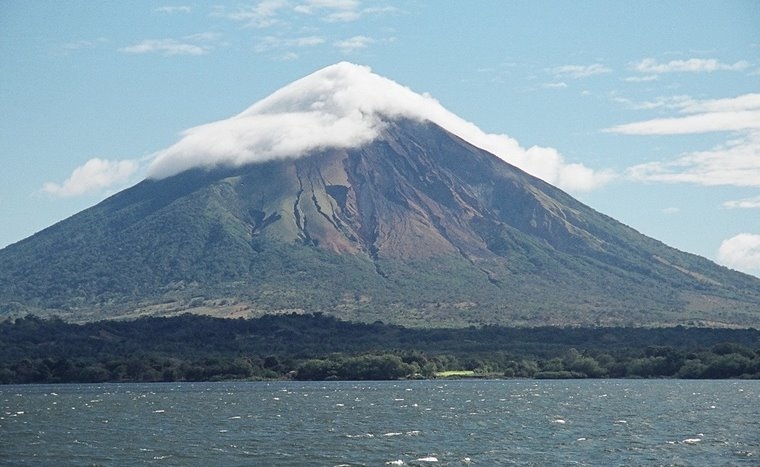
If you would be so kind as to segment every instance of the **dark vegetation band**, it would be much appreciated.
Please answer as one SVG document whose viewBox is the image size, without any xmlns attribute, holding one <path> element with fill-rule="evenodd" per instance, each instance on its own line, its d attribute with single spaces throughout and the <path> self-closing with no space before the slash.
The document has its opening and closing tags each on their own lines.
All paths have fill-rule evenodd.
<svg viewBox="0 0 760 467">
<path fill-rule="evenodd" d="M 408 328 L 376 322 L 371 324 L 346 322 L 321 314 L 268 315 L 257 319 L 224 319 L 187 314 L 169 318 L 150 317 L 129 321 L 102 321 L 80 324 L 31 316 L 0 322 L 0 383 L 139 382 L 282 379 L 321 380 L 376 380 L 410 378 L 463 377 L 504 378 L 760 378 L 760 331 L 754 329 L 666 328 L 568 328 L 544 327 L 518 328 L 488 326 L 453 329 L 430 329 Z"/>
</svg>

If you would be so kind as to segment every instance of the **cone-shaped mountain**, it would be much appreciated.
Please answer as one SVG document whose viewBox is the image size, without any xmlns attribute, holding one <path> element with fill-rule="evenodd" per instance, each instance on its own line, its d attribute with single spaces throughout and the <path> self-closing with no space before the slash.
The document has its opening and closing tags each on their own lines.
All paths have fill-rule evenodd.
<svg viewBox="0 0 760 467">
<path fill-rule="evenodd" d="M 303 144 L 298 154 L 274 150 L 259 159 L 260 136 L 247 136 L 248 154 L 233 158 L 235 145 L 204 160 L 185 139 L 157 157 L 152 177 L 23 241 L 0 250 L 0 314 L 10 316 L 28 313 L 54 313 L 73 320 L 197 311 L 232 317 L 285 312 L 321 312 L 349 319 L 429 326 L 491 323 L 531 325 L 670 325 L 757 326 L 760 322 L 760 280 L 719 266 L 703 258 L 675 250 L 587 207 L 556 187 L 530 175 L 422 116 L 374 110 L 360 118 L 371 118 L 370 131 L 349 140 Z M 327 89 L 322 96 L 332 96 L 341 90 Z M 186 134 L 191 140 L 207 128 Z M 293 138 L 297 130 L 281 132 Z M 321 125 L 342 124 L 334 119 Z"/>
</svg>

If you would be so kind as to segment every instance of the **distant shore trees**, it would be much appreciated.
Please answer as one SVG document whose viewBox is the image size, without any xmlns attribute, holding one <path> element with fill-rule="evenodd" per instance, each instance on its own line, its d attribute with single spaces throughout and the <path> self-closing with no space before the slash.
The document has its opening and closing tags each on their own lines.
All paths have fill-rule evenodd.
<svg viewBox="0 0 760 467">
<path fill-rule="evenodd" d="M 312 380 L 390 380 L 406 378 L 465 377 L 494 378 L 760 378 L 760 331 L 751 329 L 739 330 L 692 328 L 505 328 L 492 326 L 457 329 L 413 329 L 379 323 L 349 323 L 324 315 L 292 315 L 245 320 L 186 315 L 169 318 L 144 318 L 132 321 L 101 321 L 79 325 L 31 316 L 0 322 L 0 384 L 195 381 L 285 379 Z"/>
</svg>

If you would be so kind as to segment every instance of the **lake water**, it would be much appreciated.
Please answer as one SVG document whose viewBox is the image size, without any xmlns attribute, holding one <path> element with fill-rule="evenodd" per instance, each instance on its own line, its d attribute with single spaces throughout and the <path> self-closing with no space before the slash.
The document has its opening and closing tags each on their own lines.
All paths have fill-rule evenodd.
<svg viewBox="0 0 760 467">
<path fill-rule="evenodd" d="M 760 381 L 600 380 L 510 380 L 488 381 L 460 381 L 344 382 L 262 382 L 0 386 L 0 465 L 58 466 L 63 465 L 299 465 L 316 466 L 357 465 L 679 465 L 760 465 Z"/>
</svg>

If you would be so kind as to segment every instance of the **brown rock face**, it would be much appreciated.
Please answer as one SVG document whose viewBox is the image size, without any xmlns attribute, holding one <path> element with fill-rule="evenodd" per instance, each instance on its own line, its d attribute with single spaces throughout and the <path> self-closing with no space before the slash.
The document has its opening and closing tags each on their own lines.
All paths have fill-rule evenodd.
<svg viewBox="0 0 760 467">
<path fill-rule="evenodd" d="M 581 228 L 578 212 L 544 193 L 547 189 L 560 198 L 570 199 L 564 193 L 505 164 L 494 156 L 484 152 L 431 124 L 403 121 L 391 123 L 379 140 L 362 148 L 353 150 L 328 150 L 300 159 L 270 163 L 271 169 L 253 171 L 245 183 L 254 186 L 246 196 L 262 200 L 262 215 L 265 219 L 277 216 L 277 221 L 265 226 L 269 235 L 299 241 L 338 253 L 363 253 L 373 258 L 402 259 L 422 259 L 454 255 L 470 260 L 489 259 L 500 256 L 488 244 L 489 231 L 507 228 L 540 234 L 548 242 L 558 247 L 581 243 L 591 246 L 600 241 Z"/>
</svg>

